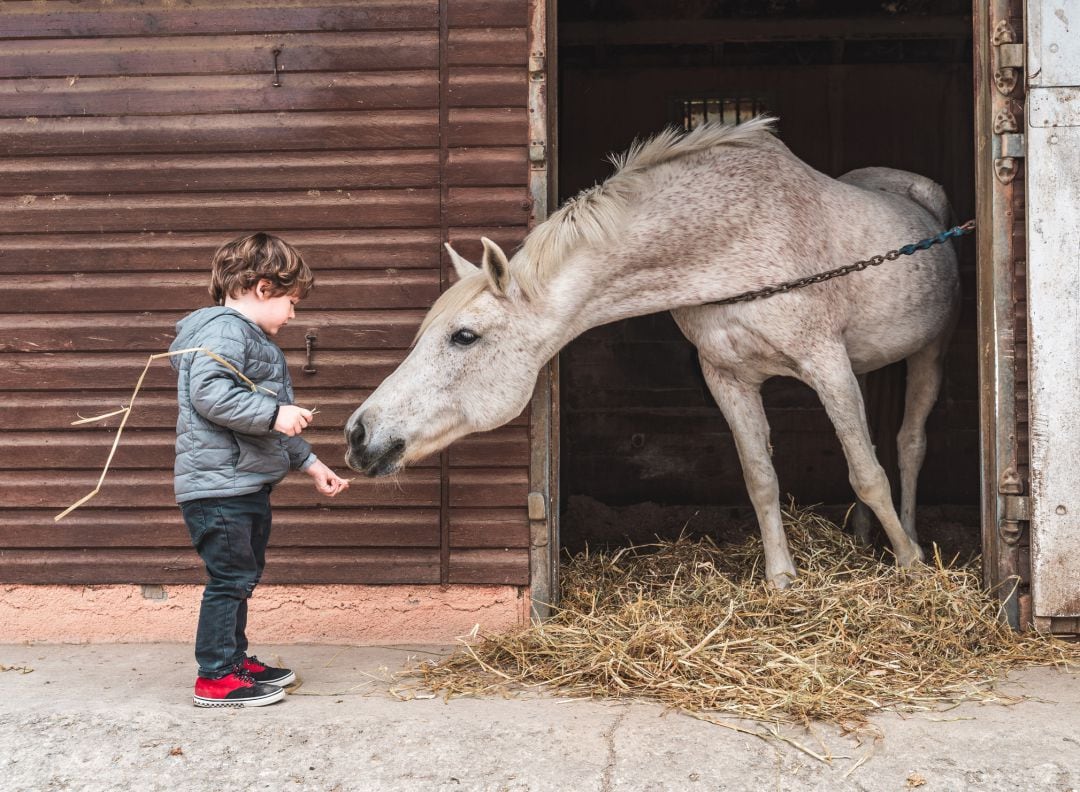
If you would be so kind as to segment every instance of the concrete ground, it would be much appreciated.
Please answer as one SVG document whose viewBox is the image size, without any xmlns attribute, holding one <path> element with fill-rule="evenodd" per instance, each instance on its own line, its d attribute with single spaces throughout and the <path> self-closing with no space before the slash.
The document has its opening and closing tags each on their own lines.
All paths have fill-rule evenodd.
<svg viewBox="0 0 1080 792">
<path fill-rule="evenodd" d="M 431 657 L 445 650 L 431 647 L 362 647 L 307 646 L 253 647 L 265 661 L 288 664 L 301 674 L 301 685 L 283 702 L 264 708 L 228 711 L 195 709 L 191 704 L 193 665 L 191 645 L 0 645 L 0 791 L 119 790 L 194 792 L 224 790 L 316 790 L 323 792 L 414 790 L 538 792 L 700 790 L 1026 790 L 1080 792 L 1080 675 L 1036 668 L 1014 675 L 1002 690 L 1027 699 L 1015 704 L 966 704 L 945 712 L 874 717 L 882 739 L 860 743 L 827 726 L 782 731 L 787 740 L 763 739 L 648 704 L 575 700 L 539 695 L 444 701 L 424 696 L 403 702 L 391 694 L 393 676 L 407 661 Z M 724 721 L 733 727 L 760 732 L 760 723 Z"/>
</svg>

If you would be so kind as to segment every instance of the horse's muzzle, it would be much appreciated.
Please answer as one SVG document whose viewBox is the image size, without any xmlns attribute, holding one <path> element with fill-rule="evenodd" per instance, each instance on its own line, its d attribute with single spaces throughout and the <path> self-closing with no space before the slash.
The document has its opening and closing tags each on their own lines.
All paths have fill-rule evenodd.
<svg viewBox="0 0 1080 792">
<path fill-rule="evenodd" d="M 400 469 L 406 445 L 404 439 L 391 437 L 382 442 L 371 442 L 362 420 L 356 420 L 352 425 L 346 427 L 346 438 L 347 450 L 345 460 L 349 468 L 371 477 L 377 477 L 389 475 Z"/>
</svg>

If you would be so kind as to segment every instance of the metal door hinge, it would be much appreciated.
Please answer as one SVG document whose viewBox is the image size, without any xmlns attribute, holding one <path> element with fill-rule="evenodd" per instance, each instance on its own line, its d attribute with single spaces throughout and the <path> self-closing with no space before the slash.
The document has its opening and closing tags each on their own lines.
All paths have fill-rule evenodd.
<svg viewBox="0 0 1080 792">
<path fill-rule="evenodd" d="M 546 144 L 542 141 L 532 141 L 529 147 L 529 159 L 532 164 L 536 166 L 543 166 L 546 162 Z"/>
<path fill-rule="evenodd" d="M 528 62 L 528 69 L 531 79 L 536 80 L 541 80 L 546 78 L 546 57 L 542 54 L 530 55 Z"/>
<path fill-rule="evenodd" d="M 1019 81 L 1020 71 L 1024 62 L 1024 45 L 1017 42 L 1016 31 L 1008 20 L 1002 20 L 995 26 L 991 41 L 996 51 L 995 66 L 993 78 L 996 87 L 1001 94 L 1008 95 L 1014 91 Z"/>
<path fill-rule="evenodd" d="M 539 521 L 546 520 L 547 512 L 545 494 L 538 492 L 530 492 L 527 499 L 528 509 L 528 518 L 532 521 Z"/>
<path fill-rule="evenodd" d="M 1018 160 L 1025 158 L 1026 143 L 1024 134 L 1011 132 L 998 135 L 997 155 L 994 160 L 994 173 L 1000 183 L 1007 185 L 1013 181 L 1017 173 L 1019 166 Z"/>
<path fill-rule="evenodd" d="M 1003 541 L 1008 545 L 1016 545 L 1022 533 L 1021 523 L 1027 523 L 1030 519 L 1030 505 L 1028 496 L 1018 495 L 1002 495 L 1002 514 L 999 529 L 999 533 Z"/>
</svg>

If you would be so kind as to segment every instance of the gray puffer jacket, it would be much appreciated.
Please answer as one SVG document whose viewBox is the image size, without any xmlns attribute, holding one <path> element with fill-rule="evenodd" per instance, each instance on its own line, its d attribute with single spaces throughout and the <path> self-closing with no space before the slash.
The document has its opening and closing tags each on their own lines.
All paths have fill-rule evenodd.
<svg viewBox="0 0 1080 792">
<path fill-rule="evenodd" d="M 293 404 L 294 395 L 283 351 L 253 322 L 231 308 L 217 306 L 196 310 L 177 323 L 177 336 L 169 351 L 202 346 L 227 360 L 261 388 L 254 392 L 240 377 L 207 355 L 194 352 L 169 358 L 178 373 L 178 414 L 175 468 L 175 491 L 177 503 L 203 498 L 238 496 L 258 491 L 264 485 L 278 483 L 291 468 L 305 470 L 317 461 L 308 443 L 299 436 L 290 438 L 272 429 L 279 405 Z M 277 394 L 273 397 L 262 387 Z"/>
</svg>

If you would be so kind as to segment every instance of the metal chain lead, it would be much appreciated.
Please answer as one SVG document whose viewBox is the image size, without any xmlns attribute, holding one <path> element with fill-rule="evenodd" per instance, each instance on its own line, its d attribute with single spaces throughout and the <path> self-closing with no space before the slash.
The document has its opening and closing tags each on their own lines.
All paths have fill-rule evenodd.
<svg viewBox="0 0 1080 792">
<path fill-rule="evenodd" d="M 744 292 L 737 295 L 719 300 L 703 303 L 703 305 L 724 305 L 756 300 L 791 291 L 863 270 L 871 266 L 877 266 L 887 261 L 893 261 L 904 255 L 910 255 L 918 251 L 927 249 L 934 245 L 943 243 L 949 239 L 971 233 L 975 228 L 975 220 L 970 220 L 963 224 L 952 228 L 937 235 L 870 258 L 816 274 L 751 291 Z"/>
</svg>

